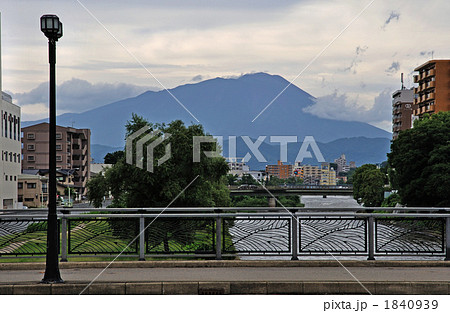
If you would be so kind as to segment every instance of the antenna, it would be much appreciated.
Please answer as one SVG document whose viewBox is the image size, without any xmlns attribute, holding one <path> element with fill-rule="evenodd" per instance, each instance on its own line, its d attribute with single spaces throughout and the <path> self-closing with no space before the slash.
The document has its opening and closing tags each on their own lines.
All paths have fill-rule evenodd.
<svg viewBox="0 0 450 313">
<path fill-rule="evenodd" d="M 401 75 L 401 89 L 404 90 L 405 89 L 404 82 L 404 76 L 402 72 Z"/>
</svg>

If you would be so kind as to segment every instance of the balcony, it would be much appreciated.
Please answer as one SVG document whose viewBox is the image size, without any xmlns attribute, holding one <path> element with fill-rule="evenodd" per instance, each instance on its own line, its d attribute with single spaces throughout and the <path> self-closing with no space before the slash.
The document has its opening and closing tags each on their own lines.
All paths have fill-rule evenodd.
<svg viewBox="0 0 450 313">
<path fill-rule="evenodd" d="M 416 104 L 416 105 L 420 103 L 420 101 L 419 97 L 414 99 L 414 104 Z"/>
<path fill-rule="evenodd" d="M 414 90 L 414 94 L 418 94 L 420 90 L 419 89 L 421 88 L 415 87 Z"/>
<path fill-rule="evenodd" d="M 427 107 L 426 113 L 427 111 L 427 113 L 432 112 L 436 111 L 435 110 L 435 105 L 430 105 L 428 106 Z"/>
<path fill-rule="evenodd" d="M 427 74 L 426 77 L 435 76 L 435 69 L 432 69 L 427 72 L 425 73 Z"/>
<path fill-rule="evenodd" d="M 414 83 L 418 83 L 419 79 L 419 75 L 415 75 L 413 76 L 414 82 Z"/>
<path fill-rule="evenodd" d="M 435 93 L 430 93 L 426 95 L 426 100 L 436 99 L 435 98 Z"/>
</svg>

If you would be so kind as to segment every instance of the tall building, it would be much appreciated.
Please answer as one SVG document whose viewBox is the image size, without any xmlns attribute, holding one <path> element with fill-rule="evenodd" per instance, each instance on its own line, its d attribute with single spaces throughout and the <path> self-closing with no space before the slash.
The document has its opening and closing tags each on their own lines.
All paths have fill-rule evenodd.
<svg viewBox="0 0 450 313">
<path fill-rule="evenodd" d="M 412 128 L 413 110 L 417 109 L 418 105 L 414 103 L 414 89 L 407 89 L 402 85 L 402 89 L 395 91 L 392 95 L 392 113 L 393 135 L 392 137 L 394 141 L 398 136 L 400 131 Z"/>
<path fill-rule="evenodd" d="M 443 111 L 450 111 L 450 100 L 449 96 L 450 92 L 450 60 L 431 60 L 413 69 L 419 74 L 414 76 L 414 83 L 419 84 L 414 90 L 415 97 L 414 102 L 418 107 L 413 112 L 415 116 L 420 117 L 426 113 L 431 114 Z"/>
<path fill-rule="evenodd" d="M 0 166 L 0 171 L 1 175 L 0 182 L 0 205 L 4 208 L 17 208 L 17 183 L 18 177 L 21 172 L 21 152 L 20 111 L 20 107 L 13 104 L 10 96 L 2 92 L 0 102 L 1 121 L 0 144 L 1 155 Z"/>
<path fill-rule="evenodd" d="M 57 142 L 56 146 L 57 154 L 56 158 L 57 164 L 57 169 L 74 169 L 74 182 L 76 191 L 80 195 L 86 195 L 86 184 L 90 177 L 90 129 L 77 129 L 70 127 L 66 127 L 56 126 L 56 136 Z M 49 123 L 41 123 L 39 124 L 23 128 L 22 149 L 23 158 L 22 167 L 23 170 L 37 169 L 49 169 Z"/>
<path fill-rule="evenodd" d="M 321 171 L 320 181 L 320 185 L 328 186 L 331 185 L 336 185 L 337 181 L 336 176 L 336 172 L 334 168 L 330 166 L 330 163 L 321 163 L 320 169 Z"/>
<path fill-rule="evenodd" d="M 302 165 L 304 185 L 305 184 L 310 185 L 318 185 L 320 184 L 321 176 L 321 168 L 318 166 L 308 165 L 304 165 L 303 167 Z"/>
<path fill-rule="evenodd" d="M 280 161 L 275 165 L 266 165 L 266 171 L 269 177 L 273 176 L 277 177 L 281 179 L 286 179 L 292 176 L 293 174 L 293 165 L 291 164 L 284 164 Z"/>
<path fill-rule="evenodd" d="M 13 104 L 11 96 L 1 91 L 2 87 L 1 58 L 1 35 L 0 37 L 0 117 L 1 121 L 0 142 L 0 150 L 1 154 L 0 165 L 0 208 L 17 208 L 17 182 L 20 172 L 21 156 L 20 137 L 21 139 L 20 126 L 20 120 L 21 112 L 20 107 Z M 0 26 L 1 24 L 1 17 L 0 19 Z M 1 33 L 1 26 L 0 28 L 0 35 Z"/>
</svg>

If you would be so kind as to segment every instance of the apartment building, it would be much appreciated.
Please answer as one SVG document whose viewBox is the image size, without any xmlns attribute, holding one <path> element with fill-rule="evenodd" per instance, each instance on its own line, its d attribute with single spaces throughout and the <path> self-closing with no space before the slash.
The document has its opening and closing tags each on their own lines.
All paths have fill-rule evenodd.
<svg viewBox="0 0 450 313">
<path fill-rule="evenodd" d="M 277 177 L 281 179 L 286 179 L 293 176 L 293 165 L 291 164 L 284 164 L 280 161 L 275 165 L 266 165 L 266 172 L 269 177 L 273 176 Z"/>
<path fill-rule="evenodd" d="M 320 168 L 320 185 L 325 186 L 333 186 L 337 184 L 336 173 L 335 169 L 329 165 L 331 164 L 329 163 L 321 163 Z"/>
<path fill-rule="evenodd" d="M 241 176 L 246 173 L 250 170 L 248 165 L 244 162 L 243 158 L 226 158 L 229 168 L 229 174 Z"/>
<path fill-rule="evenodd" d="M 90 177 L 90 129 L 78 129 L 70 127 L 66 127 L 56 126 L 56 137 L 57 141 L 56 146 L 57 154 L 56 158 L 57 164 L 57 169 L 68 170 L 75 170 L 73 179 L 76 191 L 81 196 L 87 193 L 86 184 Z M 22 170 L 49 169 L 49 123 L 41 123 L 39 124 L 23 128 L 22 149 L 23 159 L 22 166 Z"/>
<path fill-rule="evenodd" d="M 10 208 L 17 208 L 17 184 L 18 176 L 21 172 L 21 143 L 20 120 L 21 112 L 19 107 L 12 103 L 12 97 L 1 91 L 0 108 L 1 117 L 0 146 L 1 157 L 0 162 L 0 171 L 1 175 L 0 180 L 0 204 L 3 209 Z"/>
<path fill-rule="evenodd" d="M 414 89 L 407 89 L 402 86 L 402 89 L 395 91 L 392 95 L 392 117 L 393 133 L 392 137 L 394 141 L 398 136 L 400 131 L 412 128 L 413 111 L 418 108 L 418 104 L 414 104 Z"/>
<path fill-rule="evenodd" d="M 414 90 L 414 97 L 415 95 L 414 104 L 418 106 L 413 112 L 414 115 L 420 118 L 425 113 L 431 114 L 450 110 L 450 60 L 431 60 L 414 69 L 418 74 L 414 76 L 414 83 L 419 84 Z"/>
<path fill-rule="evenodd" d="M 318 185 L 320 184 L 321 176 L 321 170 L 319 166 L 309 165 L 303 165 L 302 167 L 304 184 L 311 185 Z"/>
</svg>

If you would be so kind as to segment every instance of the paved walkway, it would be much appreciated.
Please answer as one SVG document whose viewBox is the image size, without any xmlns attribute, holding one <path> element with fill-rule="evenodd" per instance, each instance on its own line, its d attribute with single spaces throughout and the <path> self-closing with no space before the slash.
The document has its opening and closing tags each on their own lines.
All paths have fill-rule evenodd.
<svg viewBox="0 0 450 313">
<path fill-rule="evenodd" d="M 281 293 L 294 294 L 368 294 L 368 290 L 374 294 L 450 294 L 450 262 L 361 262 L 355 261 L 343 262 L 346 268 L 341 267 L 335 262 L 307 262 L 279 261 L 275 262 L 253 261 L 153 261 L 151 262 L 115 262 L 96 279 L 93 285 L 86 289 L 85 293 L 98 294 L 239 294 L 259 293 L 264 294 L 277 294 Z M 109 262 L 69 262 L 61 264 L 61 274 L 66 284 L 58 285 L 46 285 L 38 284 L 43 277 L 45 265 L 41 263 L 25 263 L 8 264 L 0 263 L 0 294 L 51 294 L 62 293 L 77 294 L 96 278 Z"/>
</svg>

